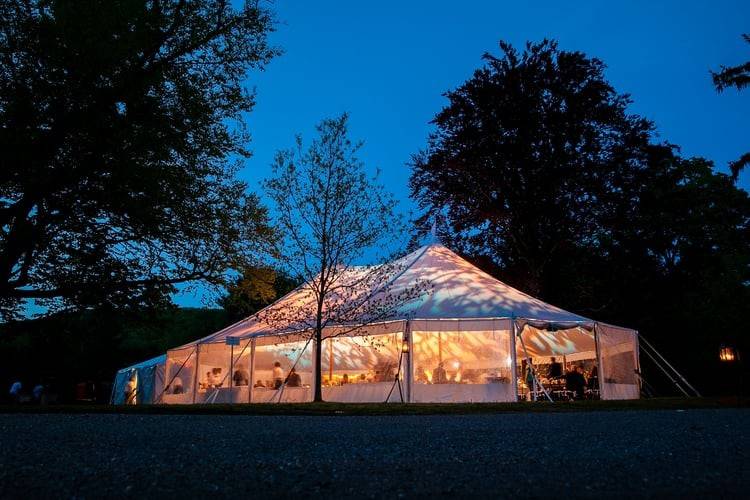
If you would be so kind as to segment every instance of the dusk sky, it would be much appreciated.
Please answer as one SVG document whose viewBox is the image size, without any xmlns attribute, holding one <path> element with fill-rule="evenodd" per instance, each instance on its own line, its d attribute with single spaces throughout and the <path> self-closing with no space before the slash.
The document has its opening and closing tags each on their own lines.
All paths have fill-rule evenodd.
<svg viewBox="0 0 750 500">
<path fill-rule="evenodd" d="M 498 40 L 506 40 L 521 50 L 526 41 L 538 41 L 546 37 L 557 40 L 561 49 L 582 51 L 607 63 L 607 76 L 618 92 L 632 95 L 631 111 L 655 121 L 660 138 L 680 146 L 685 156 L 702 156 L 712 160 L 725 172 L 727 163 L 750 149 L 750 90 L 740 93 L 733 89 L 717 95 L 708 72 L 722 65 L 735 65 L 750 59 L 750 46 L 741 39 L 741 33 L 750 33 L 750 1 L 627 1 L 614 8 L 599 2 L 457 2 L 437 1 L 384 2 L 280 1 L 271 4 L 280 23 L 271 40 L 285 51 L 262 73 L 251 73 L 248 84 L 257 88 L 257 106 L 248 118 L 254 155 L 240 174 L 258 192 L 258 182 L 269 175 L 274 151 L 290 147 L 297 132 L 308 140 L 317 121 L 346 111 L 350 113 L 351 137 L 366 141 L 361 157 L 371 169 L 381 168 L 386 187 L 403 201 L 404 212 L 414 207 L 408 198 L 409 156 L 424 147 L 432 118 L 446 103 L 442 93 L 463 83 L 481 63 L 483 52 L 498 53 Z M 202 293 L 179 295 L 175 301 L 182 306 L 200 306 Z M 746 189 L 750 188 L 750 172 L 745 172 L 738 182 Z"/>
</svg>

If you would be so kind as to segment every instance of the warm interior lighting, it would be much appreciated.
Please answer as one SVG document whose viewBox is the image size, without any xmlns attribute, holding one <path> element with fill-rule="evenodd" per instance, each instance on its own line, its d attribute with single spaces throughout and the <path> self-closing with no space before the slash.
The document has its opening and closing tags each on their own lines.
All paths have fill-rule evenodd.
<svg viewBox="0 0 750 500">
<path fill-rule="evenodd" d="M 406 340 L 402 342 L 402 345 L 401 349 L 402 353 L 408 353 L 409 351 L 409 345 L 407 341 Z"/>
<path fill-rule="evenodd" d="M 737 358 L 736 352 L 733 347 L 722 346 L 720 349 L 720 360 L 723 362 L 734 362 Z"/>
</svg>

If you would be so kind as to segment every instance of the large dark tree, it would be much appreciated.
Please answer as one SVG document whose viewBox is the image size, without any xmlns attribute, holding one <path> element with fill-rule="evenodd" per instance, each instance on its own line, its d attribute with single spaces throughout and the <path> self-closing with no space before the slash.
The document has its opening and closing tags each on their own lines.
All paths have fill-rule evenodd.
<svg viewBox="0 0 750 500">
<path fill-rule="evenodd" d="M 714 84 L 717 90 L 721 92 L 730 87 L 734 87 L 738 90 L 744 90 L 750 83 L 750 60 L 745 63 L 730 67 L 722 66 L 719 72 L 711 72 Z M 750 164 L 750 152 L 744 154 L 736 160 L 732 161 L 729 165 L 733 178 L 736 180 L 741 170 Z M 750 35 L 743 33 L 742 38 L 750 45 Z"/>
<path fill-rule="evenodd" d="M 487 64 L 457 89 L 446 94 L 449 103 L 435 118 L 436 131 L 430 138 L 427 149 L 414 157 L 411 191 L 424 212 L 423 219 L 436 218 L 443 224 L 441 237 L 494 275 L 554 303 L 593 318 L 638 328 L 705 392 L 725 390 L 734 383 L 719 372 L 718 350 L 721 343 L 747 348 L 743 324 L 750 311 L 750 202 L 747 192 L 735 186 L 730 176 L 716 172 L 708 160 L 681 158 L 674 146 L 652 143 L 652 124 L 627 112 L 628 97 L 617 94 L 603 76 L 604 64 L 581 54 L 561 51 L 551 42 L 529 45 L 523 55 L 502 43 L 502 57 L 484 56 Z"/>
<path fill-rule="evenodd" d="M 163 303 L 178 283 L 199 281 L 219 285 L 228 266 L 247 262 L 267 234 L 264 211 L 234 175 L 239 161 L 248 154 L 244 116 L 253 106 L 253 95 L 244 85 L 248 70 L 262 68 L 276 52 L 265 39 L 272 26 L 271 14 L 251 1 L 236 9 L 227 1 L 189 0 L 88 0 L 74 1 L 34 0 L 0 0 L 0 215 L 0 307 L 6 317 L 19 310 L 25 300 L 42 300 L 50 308 Z"/>
<path fill-rule="evenodd" d="M 617 94 L 603 76 L 604 64 L 581 53 L 559 51 L 555 42 L 545 41 L 538 44 L 529 44 L 521 55 L 507 43 L 501 43 L 502 57 L 485 54 L 486 65 L 474 73 L 473 77 L 458 88 L 445 94 L 450 102 L 435 118 L 436 131 L 431 135 L 427 149 L 414 157 L 411 184 L 412 195 L 424 211 L 422 228 L 432 218 L 444 220 L 448 230 L 443 235 L 458 249 L 502 268 L 512 282 L 531 293 L 544 292 L 547 270 L 576 256 L 600 236 L 596 214 L 603 209 L 599 195 L 607 190 L 620 165 L 639 162 L 651 128 L 650 122 L 626 114 L 627 96 Z"/>
</svg>

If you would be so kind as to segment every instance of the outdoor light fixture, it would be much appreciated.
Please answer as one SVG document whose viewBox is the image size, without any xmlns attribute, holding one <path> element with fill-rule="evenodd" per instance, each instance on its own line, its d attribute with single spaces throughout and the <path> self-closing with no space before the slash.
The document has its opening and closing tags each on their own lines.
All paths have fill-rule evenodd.
<svg viewBox="0 0 750 500">
<path fill-rule="evenodd" d="M 738 357 L 736 352 L 734 348 L 726 346 L 721 346 L 719 355 L 721 362 L 728 362 L 730 363 L 736 361 Z"/>
</svg>

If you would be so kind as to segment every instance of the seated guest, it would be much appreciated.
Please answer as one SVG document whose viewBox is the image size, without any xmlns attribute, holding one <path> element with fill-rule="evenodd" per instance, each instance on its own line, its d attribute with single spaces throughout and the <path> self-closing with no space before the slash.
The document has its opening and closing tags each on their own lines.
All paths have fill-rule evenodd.
<svg viewBox="0 0 750 500">
<path fill-rule="evenodd" d="M 174 377 L 173 381 L 171 385 L 171 393 L 174 394 L 182 394 L 184 391 L 183 387 L 183 383 L 180 377 Z"/>
<path fill-rule="evenodd" d="M 254 385 L 253 387 L 256 388 L 265 388 L 265 386 L 262 380 L 260 379 L 258 379 Z"/>
<path fill-rule="evenodd" d="M 243 364 L 238 364 L 236 369 L 233 375 L 233 381 L 235 386 L 245 386 L 249 385 L 249 380 L 250 376 L 247 370 L 246 371 Z"/>
<path fill-rule="evenodd" d="M 438 384 L 444 384 L 448 382 L 446 370 L 444 368 L 444 363 L 441 361 L 435 369 L 433 376 L 433 383 Z"/>
<path fill-rule="evenodd" d="M 348 374 L 344 373 L 342 377 L 341 385 L 344 385 L 349 383 L 349 379 Z"/>
<path fill-rule="evenodd" d="M 550 360 L 550 366 L 549 364 L 547 375 L 549 379 L 558 379 L 563 377 L 563 371 L 561 363 L 557 362 L 555 357 L 551 357 Z"/>
<path fill-rule="evenodd" d="M 217 388 L 223 386 L 223 380 L 221 376 L 222 368 L 213 368 L 211 372 L 210 379 L 210 385 Z"/>
<path fill-rule="evenodd" d="M 293 367 L 290 371 L 287 382 L 288 387 L 301 387 L 302 384 L 300 375 L 296 372 L 294 368 Z"/>
<path fill-rule="evenodd" d="M 575 393 L 576 399 L 583 399 L 586 383 L 582 366 L 576 366 L 567 373 L 565 377 L 566 381 L 566 389 Z"/>
</svg>

